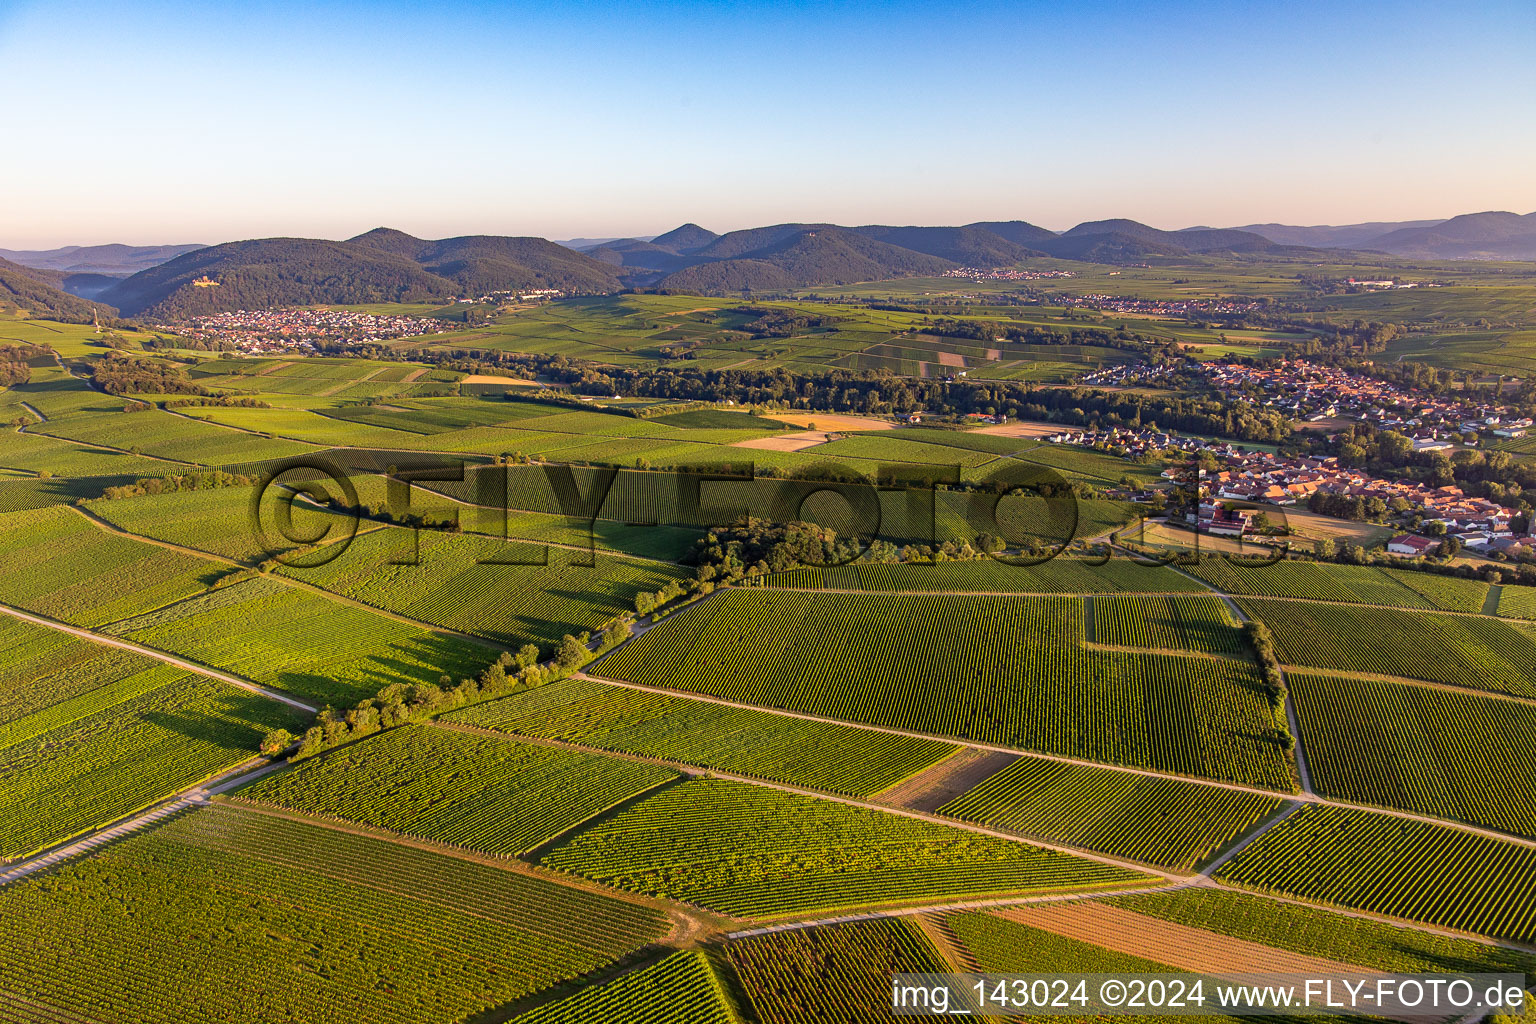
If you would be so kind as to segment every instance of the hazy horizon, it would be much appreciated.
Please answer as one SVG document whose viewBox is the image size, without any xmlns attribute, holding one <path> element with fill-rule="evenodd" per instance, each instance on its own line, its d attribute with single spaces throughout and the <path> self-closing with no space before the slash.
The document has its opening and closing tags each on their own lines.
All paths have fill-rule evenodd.
<svg viewBox="0 0 1536 1024">
<path fill-rule="evenodd" d="M 1164 228 L 1273 222 L 1308 225 L 1427 219 L 1486 210 L 1535 211 L 1536 7 L 1491 3 L 1470 11 L 1426 3 L 1372 7 L 1083 4 L 1064 11 L 1042 4 L 769 5 L 760 3 L 380 4 L 113 5 L 24 1 L 0 7 L 0 61 L 38 97 L 9 111 L 13 158 L 0 167 L 0 190 L 15 198 L 0 229 L 0 247 L 18 250 L 173 238 L 209 242 L 279 235 L 345 238 L 382 224 L 431 238 L 480 233 L 572 238 L 658 234 L 688 220 L 720 232 L 782 221 L 945 225 L 1015 217 L 1060 230 L 1086 220 L 1123 216 Z"/>
</svg>

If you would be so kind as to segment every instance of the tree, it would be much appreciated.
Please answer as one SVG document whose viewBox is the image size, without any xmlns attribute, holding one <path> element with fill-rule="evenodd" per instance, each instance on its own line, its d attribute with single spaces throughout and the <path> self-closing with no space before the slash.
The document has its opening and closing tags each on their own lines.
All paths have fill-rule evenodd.
<svg viewBox="0 0 1536 1024">
<path fill-rule="evenodd" d="M 259 748 L 261 755 L 269 757 L 274 757 L 286 750 L 294 743 L 295 737 L 286 729 L 277 729 L 268 732 L 264 737 Z"/>
<path fill-rule="evenodd" d="M 1322 538 L 1315 542 L 1314 549 L 1316 556 L 1320 559 L 1331 559 L 1335 557 L 1337 549 L 1335 541 L 1331 538 Z"/>
</svg>

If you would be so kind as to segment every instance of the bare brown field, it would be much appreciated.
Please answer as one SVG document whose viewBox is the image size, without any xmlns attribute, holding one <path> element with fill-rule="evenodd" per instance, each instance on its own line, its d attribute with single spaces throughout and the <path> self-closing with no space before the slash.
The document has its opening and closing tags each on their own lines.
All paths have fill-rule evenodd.
<svg viewBox="0 0 1536 1024">
<path fill-rule="evenodd" d="M 879 802 L 908 809 L 931 812 L 968 790 L 1014 761 L 1020 755 L 970 748 L 964 748 L 932 766 L 880 793 L 876 798 Z"/>
<path fill-rule="evenodd" d="M 470 374 L 463 378 L 459 383 L 476 384 L 503 384 L 529 386 L 538 386 L 538 382 L 533 380 L 495 375 Z"/>
<path fill-rule="evenodd" d="M 895 424 L 889 421 L 871 417 L 843 414 L 802 411 L 763 413 L 764 417 L 815 431 L 864 431 L 893 429 Z"/>
<path fill-rule="evenodd" d="M 800 451 L 827 442 L 828 434 L 823 431 L 804 431 L 795 433 L 785 434 L 736 442 L 729 446 L 755 449 L 788 452 Z"/>
<path fill-rule="evenodd" d="M 1070 429 L 1063 424 L 1024 420 L 1013 420 L 1005 423 L 982 427 L 974 431 L 975 433 L 1010 437 L 1041 438 Z"/>
<path fill-rule="evenodd" d="M 991 911 L 1001 918 L 1129 955 L 1141 957 L 1177 969 L 1208 973 L 1294 973 L 1307 976 L 1352 975 L 1374 975 L 1378 973 L 1352 964 L 1308 956 L 1164 920 L 1095 901 L 1084 900 L 1014 907 Z"/>
</svg>

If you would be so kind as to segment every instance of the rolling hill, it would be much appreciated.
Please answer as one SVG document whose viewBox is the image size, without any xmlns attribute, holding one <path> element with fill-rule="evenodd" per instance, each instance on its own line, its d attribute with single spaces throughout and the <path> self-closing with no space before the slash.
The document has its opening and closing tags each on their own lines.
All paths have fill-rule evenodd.
<svg viewBox="0 0 1536 1024">
<path fill-rule="evenodd" d="M 74 323 L 89 323 L 99 316 L 103 320 L 116 319 L 116 310 L 65 292 L 55 284 L 66 276 L 60 272 L 37 270 L 0 258 L 0 311 L 22 310 L 34 317 Z"/>
<path fill-rule="evenodd" d="M 934 275 L 956 266 L 956 262 L 871 238 L 854 230 L 834 226 L 791 224 L 729 233 L 714 241 L 697 254 L 708 260 L 664 277 L 660 283 L 663 288 L 716 292 L 848 284 L 886 278 Z"/>
<path fill-rule="evenodd" d="M 467 293 L 552 287 L 576 293 L 611 292 L 620 286 L 611 267 L 544 239 L 489 236 L 472 236 L 432 241 L 381 228 L 344 242 L 291 238 L 256 239 L 202 248 L 137 274 L 109 288 L 102 297 L 129 315 L 175 318 L 236 309 L 284 305 L 438 300 Z"/>
<path fill-rule="evenodd" d="M 1259 234 L 1279 244 L 1382 252 L 1403 257 L 1426 259 L 1536 259 L 1536 213 L 1521 216 L 1504 210 L 1455 216 L 1449 219 L 1394 222 L 1373 222 L 1340 226 L 1295 227 L 1277 224 L 1252 225 L 1239 229 Z"/>
</svg>

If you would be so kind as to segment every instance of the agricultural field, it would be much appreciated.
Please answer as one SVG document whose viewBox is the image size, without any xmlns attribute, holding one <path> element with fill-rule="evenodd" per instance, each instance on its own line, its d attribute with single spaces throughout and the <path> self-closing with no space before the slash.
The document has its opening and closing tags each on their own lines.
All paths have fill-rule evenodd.
<svg viewBox="0 0 1536 1024">
<path fill-rule="evenodd" d="M 1536 698 L 1536 640 L 1528 628 L 1481 616 L 1436 615 L 1381 608 L 1349 608 L 1303 602 L 1249 598 L 1240 602 L 1248 613 L 1264 621 L 1274 633 L 1281 661 L 1292 665 L 1405 677 L 1487 691 Z"/>
<path fill-rule="evenodd" d="M 1487 826 L 1517 835 L 1536 836 L 1536 704 L 1381 680 L 1343 678 L 1293 671 L 1287 676 L 1297 711 L 1312 779 L 1318 792 L 1353 802 L 1385 806 Z"/>
<path fill-rule="evenodd" d="M 316 398 L 361 399 L 445 391 L 463 375 L 418 364 L 384 362 L 371 360 L 315 357 L 289 359 L 275 358 L 226 358 L 202 362 L 190 375 L 196 383 L 216 391 L 312 396 Z"/>
<path fill-rule="evenodd" d="M 818 589 L 878 592 L 950 592 L 1068 594 L 1111 594 L 1129 591 L 1155 593 L 1205 593 L 1200 584 L 1169 568 L 1116 557 L 1102 563 L 1065 556 L 1030 565 L 989 558 L 973 561 L 895 564 L 861 563 L 822 569 L 796 569 L 764 576 L 762 585 L 795 589 Z"/>
<path fill-rule="evenodd" d="M 239 797 L 310 814 L 353 821 L 408 835 L 497 855 L 525 854 L 600 813 L 644 791 L 679 777 L 675 772 L 657 766 L 422 725 L 409 724 L 297 763 L 281 773 L 266 776 L 239 792 Z"/>
<path fill-rule="evenodd" d="M 582 564 L 592 559 L 591 551 L 573 551 L 471 535 L 392 528 L 359 535 L 343 553 L 318 567 L 283 566 L 282 575 L 380 609 L 515 647 L 530 642 L 551 650 L 562 637 L 596 629 L 620 613 L 633 610 L 638 593 L 655 592 L 686 572 L 670 564 L 597 554 L 596 567 Z"/>
<path fill-rule="evenodd" d="M 513 1018 L 511 1024 L 589 1024 L 594 1021 L 621 1020 L 635 1024 L 737 1024 L 739 1019 L 707 955 L 697 951 L 674 952 L 651 966 L 627 973 L 611 982 L 585 988 L 574 995 Z"/>
<path fill-rule="evenodd" d="M 199 594 L 236 570 L 231 567 L 114 534 L 71 507 L 54 507 L 0 514 L 0 531 L 7 539 L 7 551 L 0 559 L 0 601 L 76 625 L 97 626 Z"/>
<path fill-rule="evenodd" d="M 1089 599 L 1093 624 L 1092 641 L 1099 644 L 1235 655 L 1244 650 L 1244 642 L 1230 611 L 1221 599 L 1210 595 L 1172 596 L 1142 596 L 1108 595 Z"/>
<path fill-rule="evenodd" d="M 6 956 L 0 957 L 0 991 L 12 992 L 51 1019 L 108 1019 L 160 1024 L 238 1020 L 440 1022 L 487 1010 L 597 969 L 658 937 L 664 929 L 660 912 L 495 867 L 240 809 L 216 806 L 192 812 L 44 874 L 0 888 Z"/>
<path fill-rule="evenodd" d="M 112 631 L 136 643 L 172 653 L 317 702 L 347 707 L 393 683 L 438 683 L 442 675 L 454 680 L 477 676 L 499 653 L 480 643 L 413 625 L 264 577 L 235 583 L 225 592 L 217 592 L 117 624 Z"/>
<path fill-rule="evenodd" d="M 1276 900 L 1237 890 L 1189 887 L 1171 892 L 1108 896 L 1102 901 L 1145 916 L 1309 956 L 1333 959 L 1371 969 L 1400 973 L 1423 973 L 1450 969 L 1489 973 L 1511 971 L 1530 974 L 1536 965 L 1536 955 L 1469 940 Z"/>
<path fill-rule="evenodd" d="M 1023 756 L 940 808 L 938 813 L 1047 840 L 1179 870 L 1190 870 L 1275 812 L 1283 804 L 1279 798 L 1165 778 L 1132 774 Z"/>
<path fill-rule="evenodd" d="M 1536 895 L 1529 883 L 1536 866 L 1536 849 L 1479 835 L 1453 827 L 1322 805 L 1306 805 L 1243 850 L 1217 872 L 1220 879 L 1253 888 L 1434 925 L 1528 943 L 1536 936 Z"/>
<path fill-rule="evenodd" d="M 263 734 L 277 728 L 299 729 L 306 719 L 278 702 L 141 658 L 142 665 L 115 666 L 119 672 L 137 668 L 92 690 L 0 726 L 0 860 L 26 855 L 139 810 L 171 794 L 254 757 Z"/>
<path fill-rule="evenodd" d="M 1086 647 L 1081 600 L 1059 597 L 845 595 L 756 589 L 723 593 L 673 616 L 607 657 L 595 674 L 641 684 L 701 692 L 749 704 L 1196 776 L 1244 782 L 1289 791 L 1294 785 L 1284 750 L 1265 735 L 1276 726 L 1251 663 L 1154 652 L 1134 654 Z"/>
<path fill-rule="evenodd" d="M 757 1020 L 765 1024 L 861 1024 L 890 1015 L 890 976 L 894 973 L 944 973 L 951 969 L 921 930 L 904 919 L 881 919 L 743 938 L 726 945 L 725 953 L 745 989 Z"/>
<path fill-rule="evenodd" d="M 518 735 L 558 740 L 609 750 L 652 757 L 853 796 L 869 797 L 940 761 L 958 749 L 951 744 L 802 719 L 718 703 L 620 687 L 585 679 L 566 679 L 446 715 L 444 719 Z"/>
<path fill-rule="evenodd" d="M 306 454 L 319 450 L 315 446 L 215 425 L 186 415 L 158 409 L 130 413 L 121 408 L 108 412 L 85 412 L 49 422 L 28 431 L 86 444 L 122 449 L 133 455 L 143 455 L 187 466 L 218 466 L 239 464 Z"/>
<path fill-rule="evenodd" d="M 1486 583 L 1400 569 L 1284 560 L 1271 565 L 1248 565 L 1226 558 L 1209 558 L 1188 570 L 1228 594 L 1289 598 L 1304 598 L 1322 601 L 1365 604 L 1404 608 L 1481 612 L 1489 589 Z"/>
<path fill-rule="evenodd" d="M 671 898 L 737 917 L 763 919 L 893 903 L 930 902 L 992 895 L 1104 889 L 1133 884 L 1145 878 L 1129 871 L 944 825 L 731 781 L 699 779 L 668 787 L 559 842 L 540 859 L 543 864 L 628 891 Z"/>
</svg>

